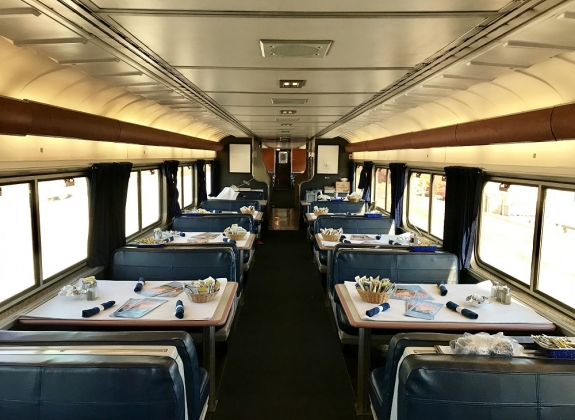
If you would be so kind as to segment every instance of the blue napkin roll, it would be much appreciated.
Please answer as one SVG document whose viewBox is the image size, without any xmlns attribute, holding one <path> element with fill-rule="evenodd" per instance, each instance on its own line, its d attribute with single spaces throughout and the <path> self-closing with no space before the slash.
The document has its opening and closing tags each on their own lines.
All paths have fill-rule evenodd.
<svg viewBox="0 0 575 420">
<path fill-rule="evenodd" d="M 181 300 L 177 300 L 176 304 L 176 308 L 175 315 L 178 319 L 182 319 L 184 316 L 184 308 L 183 303 Z"/>
<path fill-rule="evenodd" d="M 448 291 L 444 283 L 442 282 L 437 286 L 439 287 L 441 296 L 443 296 L 447 295 Z"/>
<path fill-rule="evenodd" d="M 378 240 L 382 239 L 381 238 L 381 235 L 376 235 L 375 239 Z"/>
<path fill-rule="evenodd" d="M 366 316 L 371 317 L 372 317 L 380 313 L 385 311 L 390 308 L 389 302 L 388 304 L 387 302 L 378 306 L 366 311 Z"/>
<path fill-rule="evenodd" d="M 184 237 L 186 236 L 184 232 L 179 232 L 179 236 Z"/>
<path fill-rule="evenodd" d="M 96 307 L 86 310 L 82 310 L 82 316 L 83 318 L 87 318 L 97 314 L 103 310 L 107 309 L 114 305 L 116 301 L 109 301 L 101 304 Z"/>
<path fill-rule="evenodd" d="M 346 243 L 350 244 L 352 242 L 349 240 L 343 239 L 345 240 L 341 240 L 342 243 Z"/>
<path fill-rule="evenodd" d="M 236 243 L 236 241 L 232 239 L 225 237 L 223 239 L 224 242 L 235 243 Z"/>
<path fill-rule="evenodd" d="M 471 319 L 476 319 L 478 318 L 478 314 L 470 310 L 460 306 L 455 303 L 449 300 L 446 304 L 447 307 L 452 310 L 460 313 L 464 316 Z"/>
<path fill-rule="evenodd" d="M 393 245 L 394 243 L 394 241 L 390 239 L 389 242 L 388 240 L 389 245 Z"/>
<path fill-rule="evenodd" d="M 145 279 L 143 277 L 139 277 L 138 281 L 134 289 L 134 292 L 138 292 L 142 290 L 145 283 Z"/>
<path fill-rule="evenodd" d="M 216 214 L 220 214 L 223 212 L 220 210 L 214 210 L 214 213 Z"/>
</svg>

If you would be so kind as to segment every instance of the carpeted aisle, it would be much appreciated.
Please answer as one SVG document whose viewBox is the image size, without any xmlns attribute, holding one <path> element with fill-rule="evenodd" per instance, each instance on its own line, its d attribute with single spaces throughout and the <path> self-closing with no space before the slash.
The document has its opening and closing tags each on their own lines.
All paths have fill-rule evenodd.
<svg viewBox="0 0 575 420">
<path fill-rule="evenodd" d="M 254 266 L 250 274 L 244 305 L 241 309 L 228 349 L 227 362 L 219 388 L 217 411 L 211 416 L 211 420 L 288 420 L 355 419 L 354 397 L 337 336 L 330 319 L 329 309 L 325 306 L 318 272 L 313 263 L 311 253 L 303 230 L 295 231 L 267 231 L 262 239 L 265 245 L 258 247 Z"/>
</svg>

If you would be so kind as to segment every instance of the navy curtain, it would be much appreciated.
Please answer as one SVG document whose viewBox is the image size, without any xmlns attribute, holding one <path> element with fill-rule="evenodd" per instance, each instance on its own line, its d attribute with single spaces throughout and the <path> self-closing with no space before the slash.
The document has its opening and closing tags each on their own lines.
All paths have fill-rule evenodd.
<svg viewBox="0 0 575 420">
<path fill-rule="evenodd" d="M 91 171 L 89 197 L 89 225 L 88 248 L 88 263 L 89 267 L 107 266 L 112 253 L 115 249 L 125 246 L 125 210 L 128 187 L 132 163 L 124 162 L 120 163 L 104 163 L 94 164 Z"/>
<path fill-rule="evenodd" d="M 371 203 L 371 186 L 372 176 L 373 162 L 369 161 L 363 162 L 363 167 L 359 177 L 358 189 L 363 189 L 362 199 L 367 203 Z"/>
<path fill-rule="evenodd" d="M 217 160 L 213 160 L 212 162 L 211 173 L 211 192 L 210 196 L 215 197 L 219 194 L 220 190 L 220 168 L 219 161 Z"/>
<path fill-rule="evenodd" d="M 167 217 L 169 221 L 181 213 L 179 201 L 179 192 L 177 188 L 178 170 L 179 161 L 175 160 L 168 160 L 163 163 L 162 168 L 166 180 L 167 190 Z"/>
<path fill-rule="evenodd" d="M 480 207 L 483 172 L 480 168 L 454 166 L 445 168 L 446 180 L 444 229 L 443 240 L 443 249 L 458 256 L 460 269 L 469 269 L 476 234 L 477 220 Z"/>
<path fill-rule="evenodd" d="M 402 221 L 403 209 L 403 200 L 406 182 L 406 165 L 402 163 L 390 163 L 389 167 L 390 171 L 391 193 L 391 215 L 394 219 L 396 228 L 396 233 L 403 225 Z"/>
<path fill-rule="evenodd" d="M 201 159 L 196 161 L 197 174 L 198 178 L 198 204 L 201 204 L 202 202 L 207 200 L 206 184 L 205 165 L 205 160 Z"/>
<path fill-rule="evenodd" d="M 353 160 L 349 160 L 348 163 L 348 180 L 350 183 L 350 193 L 355 191 L 355 167 L 355 163 Z"/>
</svg>

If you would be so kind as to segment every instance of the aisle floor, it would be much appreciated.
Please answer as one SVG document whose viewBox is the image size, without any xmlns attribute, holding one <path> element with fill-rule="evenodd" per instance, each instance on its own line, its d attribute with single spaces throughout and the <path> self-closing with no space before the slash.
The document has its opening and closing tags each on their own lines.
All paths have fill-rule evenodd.
<svg viewBox="0 0 575 420">
<path fill-rule="evenodd" d="M 313 262 L 312 255 L 303 230 L 293 231 L 265 231 L 262 238 L 264 245 L 258 246 L 255 263 L 249 276 L 244 304 L 240 309 L 236 323 L 228 344 L 227 359 L 219 387 L 217 411 L 209 416 L 209 420 L 309 420 L 344 420 L 357 419 L 354 406 L 354 396 L 338 337 L 330 317 L 329 309 L 325 306 L 320 276 Z"/>
</svg>

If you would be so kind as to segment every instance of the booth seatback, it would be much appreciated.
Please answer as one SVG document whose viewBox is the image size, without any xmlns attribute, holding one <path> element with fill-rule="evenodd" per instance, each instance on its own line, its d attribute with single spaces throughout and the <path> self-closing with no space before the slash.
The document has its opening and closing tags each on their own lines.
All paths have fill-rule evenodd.
<svg viewBox="0 0 575 420">
<path fill-rule="evenodd" d="M 314 234 L 319 233 L 321 229 L 328 228 L 342 228 L 345 233 L 362 234 L 394 234 L 395 228 L 394 219 L 389 217 L 373 218 L 368 218 L 363 216 L 343 215 L 321 215 L 316 218 L 314 225 Z"/>
<path fill-rule="evenodd" d="M 500 357 L 434 354 L 430 355 L 408 355 L 403 361 L 398 371 L 397 420 L 453 420 L 457 419 L 474 420 L 506 420 L 513 419 L 530 420 L 575 419 L 575 360 L 522 357 Z"/>
<path fill-rule="evenodd" d="M 253 206 L 257 211 L 261 211 L 261 206 L 258 200 L 247 200 L 243 199 L 239 200 L 212 199 L 201 202 L 201 208 L 211 211 L 217 210 L 224 211 L 234 211 L 239 212 L 241 207 L 247 206 L 245 207 Z"/>
<path fill-rule="evenodd" d="M 365 205 L 364 201 L 355 202 L 343 201 L 314 201 L 310 203 L 310 211 L 313 212 L 314 207 L 322 208 L 327 207 L 330 213 L 359 213 L 363 212 Z"/>
<path fill-rule="evenodd" d="M 183 382 L 176 361 L 170 358 L 142 355 L 138 356 L 82 355 L 27 354 L 13 355 L 0 353 L 0 415 L 2 419 L 35 420 L 52 420 L 71 419 L 94 420 L 123 420 L 127 419 L 150 420 L 185 420 L 186 397 Z"/>
<path fill-rule="evenodd" d="M 264 200 L 265 196 L 264 191 L 256 191 L 252 190 L 248 191 L 242 191 L 240 190 L 237 197 L 235 198 L 238 200 Z"/>
<path fill-rule="evenodd" d="M 98 346 L 121 345 L 148 345 L 152 346 L 163 345 L 176 347 L 184 369 L 185 377 L 185 386 L 189 417 L 192 420 L 198 420 L 207 401 L 209 390 L 209 378 L 206 370 L 199 367 L 196 350 L 192 338 L 188 333 L 181 331 L 134 331 L 112 332 L 76 332 L 54 331 L 0 331 L 0 346 L 4 347 L 9 346 Z"/>
<path fill-rule="evenodd" d="M 208 215 L 194 216 L 192 217 L 182 216 L 174 218 L 172 222 L 172 229 L 177 231 L 186 232 L 223 232 L 226 228 L 236 224 L 246 230 L 247 232 L 254 233 L 255 226 L 252 215 L 248 214 L 212 214 Z"/>
<path fill-rule="evenodd" d="M 137 280 L 140 276 L 148 280 L 185 280 L 204 279 L 210 276 L 214 278 L 226 278 L 230 281 L 236 281 L 237 268 L 236 263 L 236 257 L 232 249 L 224 245 L 220 247 L 211 246 L 207 247 L 191 247 L 173 248 L 169 247 L 159 248 L 135 248 L 125 247 L 115 250 L 112 256 L 110 271 L 111 280 Z"/>
</svg>

